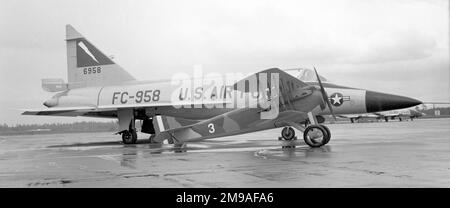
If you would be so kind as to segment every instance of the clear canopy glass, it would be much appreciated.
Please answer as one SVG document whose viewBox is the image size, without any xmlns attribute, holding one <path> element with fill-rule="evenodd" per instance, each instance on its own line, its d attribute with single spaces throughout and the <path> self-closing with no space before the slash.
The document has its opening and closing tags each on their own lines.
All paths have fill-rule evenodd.
<svg viewBox="0 0 450 208">
<path fill-rule="evenodd" d="M 288 69 L 282 70 L 293 76 L 297 78 L 301 81 L 306 82 L 316 82 L 318 81 L 315 74 L 314 70 L 306 68 L 297 68 L 293 69 Z M 319 75 L 320 78 L 322 82 L 328 82 L 328 80 L 322 76 Z"/>
</svg>

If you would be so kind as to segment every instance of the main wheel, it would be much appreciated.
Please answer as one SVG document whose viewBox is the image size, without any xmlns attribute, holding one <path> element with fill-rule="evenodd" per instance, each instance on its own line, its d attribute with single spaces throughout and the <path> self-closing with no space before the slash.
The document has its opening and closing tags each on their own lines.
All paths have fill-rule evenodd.
<svg viewBox="0 0 450 208">
<path fill-rule="evenodd" d="M 305 143 L 311 147 L 320 147 L 326 144 L 329 140 L 329 138 L 327 142 L 327 138 L 329 134 L 327 134 L 327 131 L 323 126 L 319 125 L 310 125 L 305 129 L 304 134 L 303 133 Z"/>
<path fill-rule="evenodd" d="M 149 138 L 150 143 L 157 143 L 159 142 L 155 142 L 154 139 L 156 136 L 156 134 L 151 134 Z"/>
<path fill-rule="evenodd" d="M 293 138 L 294 140 L 295 134 L 295 130 L 291 127 L 284 127 L 281 133 L 281 134 L 283 138 L 284 139 L 288 141 L 292 140 Z"/>
<path fill-rule="evenodd" d="M 124 144 L 135 144 L 137 141 L 137 134 L 135 130 L 129 131 L 127 130 L 122 133 L 122 140 Z"/>
<path fill-rule="evenodd" d="M 330 141 L 331 137 L 331 133 L 328 127 L 324 125 L 319 125 L 322 126 L 326 131 L 327 136 L 326 134 L 326 140 L 324 145 L 328 143 Z"/>
</svg>

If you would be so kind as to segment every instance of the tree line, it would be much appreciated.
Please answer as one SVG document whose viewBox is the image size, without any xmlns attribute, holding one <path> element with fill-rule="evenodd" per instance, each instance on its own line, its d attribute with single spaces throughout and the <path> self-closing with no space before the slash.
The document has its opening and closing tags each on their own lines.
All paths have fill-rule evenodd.
<svg viewBox="0 0 450 208">
<path fill-rule="evenodd" d="M 30 134 L 67 133 L 76 132 L 113 132 L 118 130 L 118 126 L 117 122 L 111 121 L 113 122 L 86 122 L 64 123 L 56 123 L 34 124 L 19 124 L 11 126 L 4 124 L 0 124 L 0 135 L 7 135 Z"/>
</svg>

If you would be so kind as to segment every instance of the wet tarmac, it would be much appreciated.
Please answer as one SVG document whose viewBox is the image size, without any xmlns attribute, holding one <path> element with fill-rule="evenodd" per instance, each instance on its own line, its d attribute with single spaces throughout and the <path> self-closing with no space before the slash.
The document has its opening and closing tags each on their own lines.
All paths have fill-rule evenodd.
<svg viewBox="0 0 450 208">
<path fill-rule="evenodd" d="M 110 133 L 96 133 L 14 136 L 0 136 L 0 187 L 450 187 L 450 119 L 425 119 L 403 122 L 355 123 L 328 124 L 333 135 L 329 144 L 320 148 L 310 148 L 303 143 L 302 138 L 296 141 L 296 148 L 281 148 L 282 144 L 277 138 L 282 129 L 277 129 L 242 135 L 220 138 L 197 143 L 192 143 L 182 147 L 174 147 L 168 144 L 158 145 L 150 144 L 145 140 L 146 134 L 140 134 L 140 143 L 135 145 L 124 145 L 119 141 L 119 137 Z"/>
</svg>

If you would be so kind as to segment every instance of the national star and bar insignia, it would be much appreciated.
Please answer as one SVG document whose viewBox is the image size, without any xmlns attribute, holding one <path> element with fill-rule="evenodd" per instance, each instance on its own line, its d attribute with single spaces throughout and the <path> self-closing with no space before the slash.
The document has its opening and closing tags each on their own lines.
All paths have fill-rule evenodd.
<svg viewBox="0 0 450 208">
<path fill-rule="evenodd" d="M 329 97 L 329 101 L 330 101 L 332 105 L 337 107 L 342 105 L 344 102 L 345 101 L 350 101 L 350 96 L 344 96 L 340 93 L 334 93 Z"/>
</svg>

